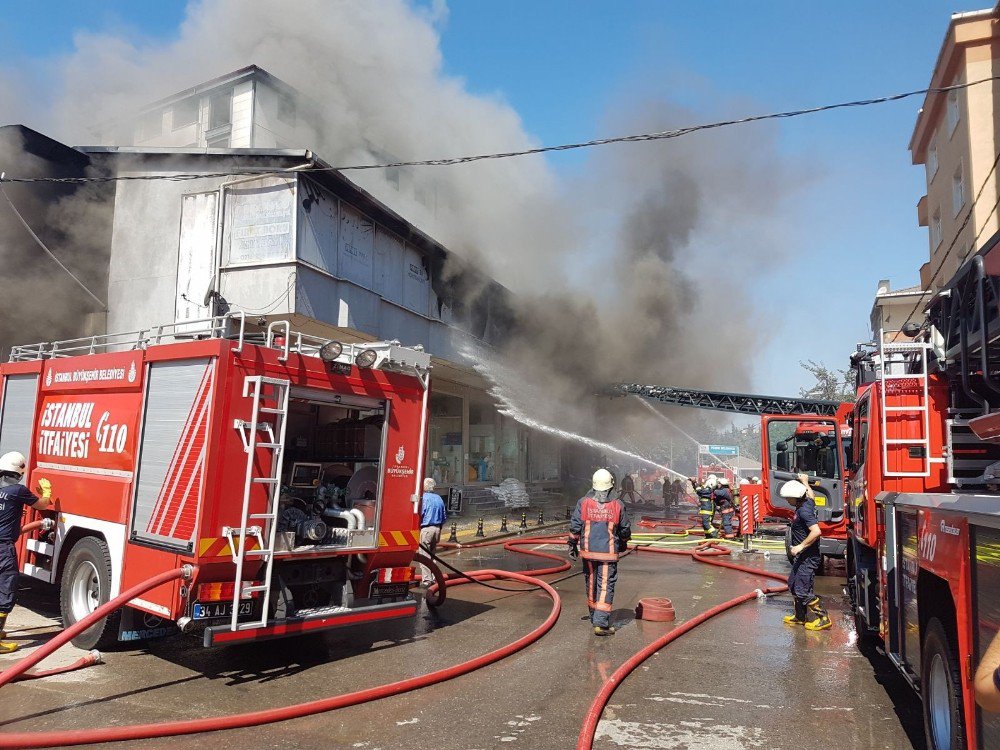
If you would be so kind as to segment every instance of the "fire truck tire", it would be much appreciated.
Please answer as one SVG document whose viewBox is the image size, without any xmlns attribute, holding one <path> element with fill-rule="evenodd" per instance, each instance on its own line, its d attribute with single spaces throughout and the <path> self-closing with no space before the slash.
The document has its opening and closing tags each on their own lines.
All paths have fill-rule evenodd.
<svg viewBox="0 0 1000 750">
<path fill-rule="evenodd" d="M 89 536 L 77 541 L 66 558 L 60 583 L 60 608 L 64 627 L 68 627 L 92 612 L 99 606 L 110 599 L 112 564 L 108 546 L 101 538 Z M 117 643 L 118 632 L 121 613 L 119 609 L 73 639 L 71 644 L 82 649 L 107 649 Z"/>
<path fill-rule="evenodd" d="M 937 617 L 929 619 L 921 657 L 922 669 L 921 680 L 924 723 L 928 750 L 960 750 L 965 747 L 965 738 L 960 670 L 955 650 L 952 645 L 952 637 Z"/>
</svg>

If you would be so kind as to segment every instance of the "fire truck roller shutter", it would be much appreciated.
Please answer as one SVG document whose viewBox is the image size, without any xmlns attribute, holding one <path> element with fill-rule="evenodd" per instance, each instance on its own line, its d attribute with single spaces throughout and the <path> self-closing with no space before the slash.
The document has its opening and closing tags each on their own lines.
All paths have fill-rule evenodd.
<svg viewBox="0 0 1000 750">
<path fill-rule="evenodd" d="M 154 362 L 149 366 L 133 510 L 131 517 L 130 538 L 188 551 L 192 548 L 205 468 L 205 455 L 208 438 L 215 367 L 213 358 L 181 361 Z"/>
<path fill-rule="evenodd" d="M 17 451 L 26 455 L 30 466 L 32 450 L 32 434 L 38 387 L 38 374 L 33 374 L 8 375 L 3 382 L 3 405 L 0 414 L 0 455 L 9 451 Z"/>
</svg>

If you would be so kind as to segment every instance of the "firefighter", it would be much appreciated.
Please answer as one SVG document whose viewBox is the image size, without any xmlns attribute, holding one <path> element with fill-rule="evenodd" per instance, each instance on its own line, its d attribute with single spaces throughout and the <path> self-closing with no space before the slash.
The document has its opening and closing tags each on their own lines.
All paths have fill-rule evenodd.
<svg viewBox="0 0 1000 750">
<path fill-rule="evenodd" d="M 733 523 L 735 507 L 733 496 L 729 487 L 729 480 L 725 477 L 718 479 L 718 485 L 713 494 L 714 503 L 721 516 L 723 529 L 723 537 L 727 539 L 734 539 L 736 535 L 733 530 Z"/>
<path fill-rule="evenodd" d="M 795 614 L 784 617 L 784 623 L 791 625 L 803 625 L 807 630 L 816 631 L 828 629 L 833 625 L 814 590 L 815 576 L 821 565 L 822 559 L 819 544 L 821 533 L 812 492 L 808 485 L 806 476 L 800 474 L 798 479 L 785 482 L 780 489 L 780 495 L 796 506 L 795 515 L 791 525 L 792 545 L 788 551 L 793 558 L 792 569 L 788 579 L 789 589 L 794 599 Z"/>
<path fill-rule="evenodd" d="M 614 635 L 616 629 L 610 624 L 619 554 L 624 551 L 631 536 L 630 518 L 624 503 L 618 498 L 612 496 L 614 481 L 610 472 L 599 468 L 592 477 L 592 490 L 579 500 L 572 515 L 567 543 L 571 558 L 582 557 L 590 618 L 596 636 Z"/>
<path fill-rule="evenodd" d="M 715 509 L 714 504 L 714 490 L 716 489 L 718 480 L 715 474 L 711 474 L 701 485 L 693 478 L 689 479 L 698 498 L 698 511 L 705 537 L 712 538 L 716 536 L 716 530 L 713 523 Z"/>
<path fill-rule="evenodd" d="M 20 483 L 26 468 L 26 459 L 21 453 L 9 452 L 0 457 L 0 653 L 10 653 L 18 650 L 20 644 L 4 640 L 4 628 L 7 618 L 15 605 L 18 577 L 18 567 L 15 545 L 20 533 L 24 505 L 41 511 L 50 505 L 51 483 L 45 478 L 38 479 L 38 490 L 41 497 L 37 496 Z"/>
</svg>

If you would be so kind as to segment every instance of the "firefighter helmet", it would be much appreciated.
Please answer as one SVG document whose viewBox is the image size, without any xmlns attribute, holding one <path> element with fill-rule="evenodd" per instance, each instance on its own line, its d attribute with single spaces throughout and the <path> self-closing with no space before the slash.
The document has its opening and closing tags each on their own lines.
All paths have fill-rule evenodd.
<svg viewBox="0 0 1000 750">
<path fill-rule="evenodd" d="M 718 476 L 714 474 L 710 474 L 706 480 L 704 481 L 703 486 L 709 489 L 715 489 L 718 485 L 719 480 Z"/>
<path fill-rule="evenodd" d="M 606 469 L 597 469 L 597 471 L 593 474 L 592 481 L 593 488 L 598 491 L 607 491 L 613 488 L 614 484 L 614 479 L 611 473 Z"/>
<path fill-rule="evenodd" d="M 24 455 L 18 452 L 9 452 L 0 456 L 0 472 L 14 474 L 20 476 L 24 474 L 26 466 L 26 459 Z"/>
<path fill-rule="evenodd" d="M 723 477 L 718 480 L 719 485 L 723 487 L 728 487 L 730 483 L 728 479 L 729 478 Z"/>
<path fill-rule="evenodd" d="M 808 490 L 807 486 L 797 480 L 791 480 L 784 483 L 781 487 L 779 491 L 780 496 L 788 500 L 798 500 L 806 496 Z"/>
</svg>

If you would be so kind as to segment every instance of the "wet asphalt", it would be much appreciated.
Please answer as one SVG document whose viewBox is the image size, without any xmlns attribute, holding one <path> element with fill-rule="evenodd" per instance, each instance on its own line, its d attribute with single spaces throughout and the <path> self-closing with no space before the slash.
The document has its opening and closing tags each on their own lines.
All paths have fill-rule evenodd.
<svg viewBox="0 0 1000 750">
<path fill-rule="evenodd" d="M 844 570 L 834 564 L 816 583 L 835 623 L 833 630 L 813 634 L 780 622 L 791 606 L 787 596 L 748 603 L 719 616 L 672 643 L 635 671 L 615 692 L 599 726 L 595 748 L 715 750 L 835 748 L 923 748 L 919 703 L 881 654 L 858 652 L 842 591 Z M 209 650 L 185 635 L 107 654 L 105 664 L 71 674 L 7 686 L 0 702 L 0 733 L 129 724 L 195 718 L 280 706 L 365 688 L 429 672 L 500 647 L 532 629 L 546 617 L 551 605 L 545 593 L 507 593 L 470 585 L 451 589 L 447 604 L 435 612 L 422 605 L 416 618 L 295 639 Z M 479 671 L 425 689 L 338 711 L 261 727 L 169 739 L 170 748 L 242 747 L 307 748 L 319 747 L 436 749 L 514 747 L 572 749 L 588 706 L 606 678 L 630 655 L 685 619 L 767 582 L 747 574 L 703 565 L 682 557 L 634 553 L 621 561 L 614 617 L 618 635 L 598 639 L 579 617 L 587 611 L 581 574 L 557 584 L 564 608 L 555 628 L 527 649 Z M 31 587 L 10 622 L 26 645 L 43 640 L 56 627 L 50 591 Z M 462 568 L 501 567 L 514 570 L 539 566 L 537 561 L 496 548 L 456 552 L 445 558 Z M 635 621 L 633 609 L 639 597 L 669 596 L 678 612 L 677 624 Z M 789 568 L 783 554 L 736 556 L 732 559 L 783 573 Z M 164 739 L 121 743 L 122 748 L 163 748 Z M 52 663 L 69 662 L 76 655 L 66 650 Z M 2 667 L 14 658 L 0 657 Z"/>
</svg>

